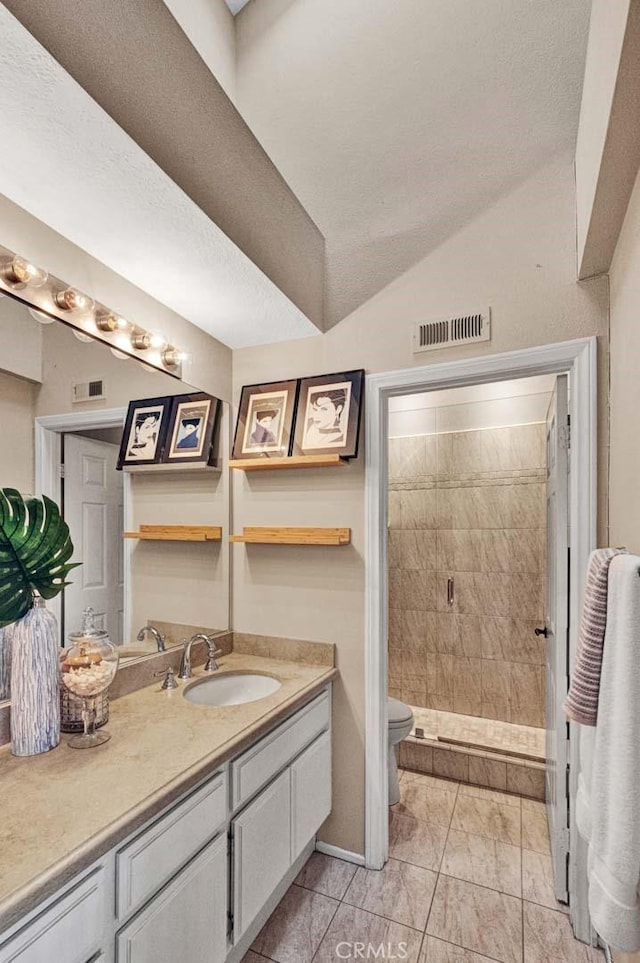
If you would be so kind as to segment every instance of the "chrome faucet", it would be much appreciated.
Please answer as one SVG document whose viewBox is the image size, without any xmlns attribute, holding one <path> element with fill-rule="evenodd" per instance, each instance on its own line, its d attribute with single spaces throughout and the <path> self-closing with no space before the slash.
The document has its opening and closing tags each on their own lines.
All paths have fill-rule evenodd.
<svg viewBox="0 0 640 963">
<path fill-rule="evenodd" d="M 141 628 L 137 636 L 137 642 L 143 642 L 146 634 L 150 634 L 155 639 L 158 652 L 165 652 L 165 636 L 157 630 L 154 626 L 147 624 Z"/>
<path fill-rule="evenodd" d="M 215 647 L 214 637 L 201 633 L 196 633 L 189 640 L 184 640 L 182 657 L 179 671 L 178 678 L 183 679 L 187 679 L 192 678 L 191 655 L 191 650 L 192 644 L 196 641 L 204 641 L 207 646 L 207 661 L 204 667 L 205 671 L 216 671 L 219 667 L 216 660 L 218 656 L 222 655 L 222 650 Z"/>
</svg>

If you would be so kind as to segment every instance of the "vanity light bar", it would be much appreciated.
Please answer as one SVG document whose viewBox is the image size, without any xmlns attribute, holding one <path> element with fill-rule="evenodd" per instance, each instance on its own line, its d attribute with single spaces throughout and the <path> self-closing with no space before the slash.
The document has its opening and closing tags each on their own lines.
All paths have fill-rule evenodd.
<svg viewBox="0 0 640 963">
<path fill-rule="evenodd" d="M 186 357 L 182 351 L 159 334 L 148 331 L 118 315 L 105 305 L 95 301 L 88 295 L 60 280 L 16 253 L 0 245 L 0 292 L 4 291 L 23 303 L 30 309 L 42 314 L 42 320 L 57 319 L 71 327 L 82 341 L 99 341 L 108 345 L 116 356 L 124 359 L 133 357 L 178 378 L 182 376 L 181 366 Z"/>
</svg>

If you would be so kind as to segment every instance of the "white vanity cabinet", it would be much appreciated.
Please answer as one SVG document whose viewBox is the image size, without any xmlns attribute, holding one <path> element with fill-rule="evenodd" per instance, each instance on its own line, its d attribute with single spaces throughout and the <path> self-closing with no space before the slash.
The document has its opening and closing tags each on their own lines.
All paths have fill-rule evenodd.
<svg viewBox="0 0 640 963">
<path fill-rule="evenodd" d="M 142 910 L 117 935 L 116 963 L 174 963 L 181 960 L 188 960 L 194 963 L 223 963 L 227 955 L 227 836 L 223 834 L 210 844 L 197 856 Z"/>
<path fill-rule="evenodd" d="M 331 810 L 331 690 L 329 686 L 135 832 L 0 937 L 0 963 L 206 963 L 238 963 L 311 851 L 316 833 Z"/>
</svg>

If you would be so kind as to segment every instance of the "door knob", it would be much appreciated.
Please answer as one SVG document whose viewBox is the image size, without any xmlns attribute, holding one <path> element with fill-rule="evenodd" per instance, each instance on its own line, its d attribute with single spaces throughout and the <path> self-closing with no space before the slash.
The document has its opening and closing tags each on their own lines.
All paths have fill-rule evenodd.
<svg viewBox="0 0 640 963">
<path fill-rule="evenodd" d="M 548 629 L 545 625 L 543 628 L 536 627 L 534 631 L 536 636 L 542 636 L 546 638 L 548 637 L 549 631 L 548 633 Z"/>
</svg>

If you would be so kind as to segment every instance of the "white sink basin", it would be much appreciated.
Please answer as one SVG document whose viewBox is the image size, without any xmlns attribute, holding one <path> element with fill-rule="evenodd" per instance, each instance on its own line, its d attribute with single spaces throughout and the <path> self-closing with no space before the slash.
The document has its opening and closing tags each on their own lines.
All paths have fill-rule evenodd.
<svg viewBox="0 0 640 963">
<path fill-rule="evenodd" d="M 237 705 L 256 701 L 274 693 L 281 687 L 281 682 L 273 677 L 259 674 L 245 673 L 226 673 L 205 678 L 189 685 L 184 691 L 183 695 L 189 701 L 195 704 L 214 706 L 226 706 Z"/>
</svg>

